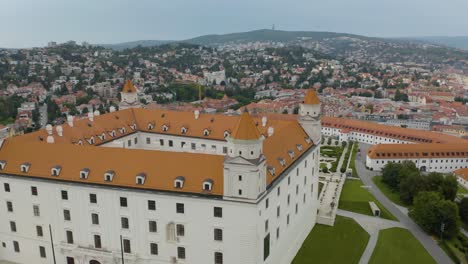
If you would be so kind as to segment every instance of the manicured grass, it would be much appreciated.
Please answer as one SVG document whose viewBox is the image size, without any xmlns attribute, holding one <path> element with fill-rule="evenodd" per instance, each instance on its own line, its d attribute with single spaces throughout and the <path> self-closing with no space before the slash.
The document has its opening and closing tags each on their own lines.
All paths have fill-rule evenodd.
<svg viewBox="0 0 468 264">
<path fill-rule="evenodd" d="M 376 176 L 372 178 L 372 180 L 376 185 L 389 200 L 396 204 L 405 207 L 409 207 L 403 203 L 400 199 L 399 193 L 397 192 L 392 191 L 383 181 L 382 183 L 382 176 Z"/>
<path fill-rule="evenodd" d="M 434 260 L 419 242 L 408 230 L 401 228 L 391 228 L 380 231 L 377 243 L 369 263 L 382 264 L 404 263 L 419 264 L 419 263 L 424 264 L 436 263 Z"/>
<path fill-rule="evenodd" d="M 361 180 L 346 180 L 343 187 L 340 198 L 339 203 L 339 209 L 341 209 L 358 213 L 372 216 L 372 212 L 369 206 L 369 201 L 374 201 L 381 211 L 381 217 L 384 218 L 397 221 L 396 217 L 393 216 L 383 205 L 378 202 L 375 198 L 367 189 L 363 188 L 363 184 Z"/>
<path fill-rule="evenodd" d="M 352 219 L 340 216 L 337 216 L 333 227 L 316 224 L 312 231 L 309 234 L 293 261 L 292 264 L 307 264 L 312 263 L 331 264 L 354 263 L 358 263 L 362 254 L 364 251 L 369 239 L 369 234 Z"/>
</svg>

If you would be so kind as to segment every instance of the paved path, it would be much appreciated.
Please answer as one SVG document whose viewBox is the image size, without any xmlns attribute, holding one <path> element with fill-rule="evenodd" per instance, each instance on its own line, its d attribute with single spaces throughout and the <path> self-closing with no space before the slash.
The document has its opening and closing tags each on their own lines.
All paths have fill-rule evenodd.
<svg viewBox="0 0 468 264">
<path fill-rule="evenodd" d="M 398 227 L 405 228 L 400 222 L 365 215 L 339 209 L 338 210 L 337 214 L 343 216 L 347 217 L 352 218 L 364 229 L 369 233 L 370 237 L 365 250 L 360 259 L 360 264 L 364 264 L 368 263 L 371 257 L 376 245 L 378 239 L 379 231 L 382 229 L 386 229 L 394 227 Z"/>
<path fill-rule="evenodd" d="M 360 143 L 359 146 L 361 155 L 357 154 L 355 165 L 356 169 L 364 184 L 370 187 L 367 189 L 373 194 L 375 198 L 397 218 L 403 226 L 409 230 L 420 242 L 423 246 L 434 259 L 438 263 L 444 264 L 453 263 L 453 262 L 431 237 L 424 232 L 406 213 L 401 210 L 382 193 L 372 180 L 372 177 L 376 176 L 377 172 L 370 171 L 365 168 L 365 161 L 367 150 L 369 145 Z"/>
</svg>

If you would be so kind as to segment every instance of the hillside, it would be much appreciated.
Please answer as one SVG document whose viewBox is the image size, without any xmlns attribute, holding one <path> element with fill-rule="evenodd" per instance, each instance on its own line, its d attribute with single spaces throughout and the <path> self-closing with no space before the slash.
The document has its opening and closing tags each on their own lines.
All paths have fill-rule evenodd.
<svg viewBox="0 0 468 264">
<path fill-rule="evenodd" d="M 138 41 L 134 41 L 121 43 L 113 44 L 96 44 L 96 46 L 100 46 L 117 50 L 121 50 L 134 48 L 138 46 L 147 47 L 149 47 L 158 46 L 170 43 L 175 41 L 167 40 L 140 40 Z"/>
<path fill-rule="evenodd" d="M 434 36 L 436 37 L 420 37 L 412 38 L 412 39 L 430 43 L 455 48 L 461 49 L 468 50 L 468 36 L 445 37 Z"/>
</svg>

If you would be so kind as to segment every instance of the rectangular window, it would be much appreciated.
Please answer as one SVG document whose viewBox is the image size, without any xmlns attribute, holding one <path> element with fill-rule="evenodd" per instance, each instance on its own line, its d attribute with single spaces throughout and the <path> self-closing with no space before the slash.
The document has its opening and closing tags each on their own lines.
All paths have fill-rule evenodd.
<svg viewBox="0 0 468 264">
<path fill-rule="evenodd" d="M 4 183 L 4 191 L 6 192 L 10 192 L 10 185 L 8 183 Z"/>
<path fill-rule="evenodd" d="M 16 252 L 20 252 L 20 250 L 19 243 L 17 241 L 13 241 L 13 245 L 15 253 Z"/>
<path fill-rule="evenodd" d="M 276 239 L 279 239 L 280 232 L 280 228 L 278 227 L 277 226 L 276 233 Z"/>
<path fill-rule="evenodd" d="M 138 138 L 135 137 L 134 140 L 134 144 L 136 145 L 138 141 Z"/>
<path fill-rule="evenodd" d="M 182 203 L 177 203 L 176 206 L 176 212 L 182 214 L 184 214 L 184 204 Z"/>
<path fill-rule="evenodd" d="M 288 194 L 287 199 L 287 203 L 289 206 L 290 202 L 290 194 Z"/>
<path fill-rule="evenodd" d="M 185 236 L 185 228 L 183 224 L 177 224 L 176 227 L 176 232 L 177 236 Z"/>
<path fill-rule="evenodd" d="M 265 225 L 264 223 L 265 231 L 266 232 L 268 232 L 269 226 L 269 221 L 267 220 L 265 220 Z"/>
<path fill-rule="evenodd" d="M 73 235 L 72 231 L 68 231 L 70 230 L 66 231 L 66 236 L 67 242 L 68 244 L 72 244 L 74 243 L 73 239 Z"/>
<path fill-rule="evenodd" d="M 280 187 L 278 187 L 277 190 L 277 196 L 280 196 Z"/>
<path fill-rule="evenodd" d="M 40 215 L 40 210 L 39 205 L 33 205 L 33 215 L 39 217 Z"/>
<path fill-rule="evenodd" d="M 192 150 L 196 150 L 196 143 L 191 143 L 191 148 Z"/>
<path fill-rule="evenodd" d="M 61 193 L 62 200 L 68 200 L 68 192 L 64 190 L 62 190 Z"/>
<path fill-rule="evenodd" d="M 96 213 L 92 213 L 91 216 L 92 220 L 92 224 L 95 225 L 99 225 L 99 215 Z"/>
<path fill-rule="evenodd" d="M 220 207 L 214 207 L 214 217 L 222 218 L 222 208 Z"/>
<path fill-rule="evenodd" d="M 163 146 L 164 146 L 164 140 L 162 139 L 160 139 L 160 145 Z"/>
<path fill-rule="evenodd" d="M 280 217 L 280 206 L 277 206 L 277 217 Z"/>
<path fill-rule="evenodd" d="M 214 240 L 217 241 L 222 241 L 223 239 L 223 233 L 222 229 L 216 228 L 214 230 Z"/>
<path fill-rule="evenodd" d="M 295 214 L 299 213 L 298 212 L 298 205 L 296 202 L 295 207 Z"/>
<path fill-rule="evenodd" d="M 125 253 L 131 253 L 131 244 L 129 239 L 123 239 L 123 249 Z"/>
<path fill-rule="evenodd" d="M 150 251 L 151 255 L 158 255 L 158 244 L 154 243 L 150 243 Z"/>
<path fill-rule="evenodd" d="M 148 210 L 152 210 L 152 211 L 156 210 L 156 202 L 153 200 L 148 200 Z"/>
<path fill-rule="evenodd" d="M 157 225 L 156 221 L 149 221 L 149 232 L 157 232 Z"/>
<path fill-rule="evenodd" d="M 95 204 L 97 204 L 97 195 L 95 194 L 89 194 L 90 202 L 90 203 Z"/>
<path fill-rule="evenodd" d="M 268 197 L 265 201 L 265 209 L 268 209 L 269 205 L 269 201 Z"/>
<path fill-rule="evenodd" d="M 6 203 L 7 207 L 7 211 L 9 212 L 13 212 L 13 205 L 11 201 L 7 201 Z"/>
<path fill-rule="evenodd" d="M 36 226 L 36 232 L 38 237 L 43 237 L 43 231 L 42 226 Z"/>
<path fill-rule="evenodd" d="M 129 221 L 127 217 L 121 217 L 121 228 L 124 229 L 129 229 Z"/>
<path fill-rule="evenodd" d="M 31 186 L 31 193 L 33 196 L 37 196 L 38 194 L 37 187 L 33 186 Z"/>
<path fill-rule="evenodd" d="M 223 254 L 220 252 L 215 252 L 214 255 L 214 263 L 217 264 L 223 264 Z"/>
<path fill-rule="evenodd" d="M 223 154 L 227 154 L 227 147 L 225 146 L 223 146 Z"/>
<path fill-rule="evenodd" d="M 146 144 L 150 144 L 151 142 L 151 140 L 148 136 L 146 139 Z"/>
<path fill-rule="evenodd" d="M 10 221 L 10 226 L 11 232 L 17 232 L 16 223 L 14 221 Z"/>
<path fill-rule="evenodd" d="M 45 247 L 41 246 L 39 246 L 39 251 L 41 259 L 42 258 L 46 258 L 46 252 Z"/>
<path fill-rule="evenodd" d="M 288 226 L 290 222 L 290 217 L 288 213 L 286 221 L 287 223 Z"/>
<path fill-rule="evenodd" d="M 173 142 L 174 141 L 170 140 L 168 142 L 169 147 L 173 147 Z"/>
<path fill-rule="evenodd" d="M 125 197 L 120 197 L 120 206 L 123 207 L 127 207 L 128 203 L 127 205 L 127 198 Z"/>
<path fill-rule="evenodd" d="M 94 235 L 94 247 L 98 249 L 102 247 L 101 243 L 101 239 L 100 235 Z"/>
<path fill-rule="evenodd" d="M 131 142 L 130 138 L 127 143 L 128 147 L 130 147 L 132 142 Z"/>
<path fill-rule="evenodd" d="M 186 252 L 184 247 L 178 247 L 177 250 L 178 258 L 181 259 L 185 259 L 186 257 Z"/>
<path fill-rule="evenodd" d="M 263 251 L 264 255 L 264 259 L 265 261 L 268 257 L 270 252 L 270 234 L 269 234 L 265 236 L 264 241 L 264 249 Z"/>
<path fill-rule="evenodd" d="M 66 209 L 63 210 L 64 220 L 67 221 L 71 221 L 71 215 L 70 210 Z"/>
</svg>

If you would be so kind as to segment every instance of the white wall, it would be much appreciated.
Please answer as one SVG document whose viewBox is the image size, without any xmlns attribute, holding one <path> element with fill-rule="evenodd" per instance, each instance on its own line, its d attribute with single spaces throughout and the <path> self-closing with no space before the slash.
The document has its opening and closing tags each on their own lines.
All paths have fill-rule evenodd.
<svg viewBox="0 0 468 264">
<path fill-rule="evenodd" d="M 392 162 L 397 163 L 401 163 L 404 161 L 411 161 L 415 163 L 417 168 L 422 169 L 422 167 L 425 167 L 425 171 L 430 172 L 436 172 L 449 173 L 461 168 L 468 168 L 468 159 L 464 158 L 435 158 L 403 159 L 371 159 L 368 155 L 366 158 L 366 166 L 374 170 L 379 171 L 388 163 Z"/>
</svg>

